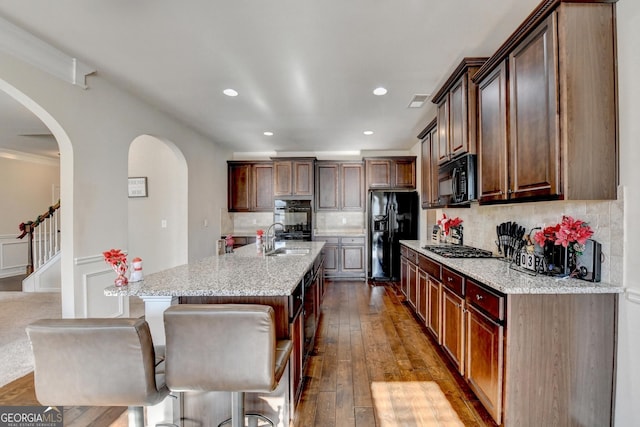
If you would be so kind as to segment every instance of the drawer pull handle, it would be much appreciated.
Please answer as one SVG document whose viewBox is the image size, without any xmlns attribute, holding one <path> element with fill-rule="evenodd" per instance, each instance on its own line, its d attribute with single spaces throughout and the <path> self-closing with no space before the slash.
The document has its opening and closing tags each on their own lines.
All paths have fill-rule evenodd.
<svg viewBox="0 0 640 427">
<path fill-rule="evenodd" d="M 452 282 L 453 280 L 453 278 L 451 277 L 449 277 L 447 278 L 448 282 Z"/>
<path fill-rule="evenodd" d="M 483 299 L 483 296 L 479 294 L 476 294 L 476 301 L 477 299 L 479 301 Z"/>
</svg>

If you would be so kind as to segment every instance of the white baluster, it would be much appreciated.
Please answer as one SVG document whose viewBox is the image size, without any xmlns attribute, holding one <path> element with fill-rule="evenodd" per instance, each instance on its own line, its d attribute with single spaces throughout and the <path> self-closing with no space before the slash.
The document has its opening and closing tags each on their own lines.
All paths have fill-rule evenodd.
<svg viewBox="0 0 640 427">
<path fill-rule="evenodd" d="M 49 236 L 48 228 L 49 222 L 46 218 L 43 222 L 44 230 L 43 228 L 44 239 L 43 260 L 43 264 L 47 262 L 49 258 L 49 255 L 47 251 L 48 245 L 48 234 Z"/>
</svg>

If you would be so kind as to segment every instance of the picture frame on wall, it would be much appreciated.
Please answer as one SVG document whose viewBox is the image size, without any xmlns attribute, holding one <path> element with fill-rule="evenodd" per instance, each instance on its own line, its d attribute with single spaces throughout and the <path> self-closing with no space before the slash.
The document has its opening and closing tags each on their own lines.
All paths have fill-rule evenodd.
<svg viewBox="0 0 640 427">
<path fill-rule="evenodd" d="M 128 197 L 131 198 L 148 197 L 147 177 L 128 177 Z"/>
</svg>

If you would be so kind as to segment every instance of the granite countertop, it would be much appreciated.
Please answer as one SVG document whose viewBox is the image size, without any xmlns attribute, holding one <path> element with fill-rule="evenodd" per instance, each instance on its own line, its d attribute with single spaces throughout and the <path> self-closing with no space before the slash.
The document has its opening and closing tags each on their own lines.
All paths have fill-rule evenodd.
<svg viewBox="0 0 640 427">
<path fill-rule="evenodd" d="M 499 258 L 446 258 L 421 248 L 428 243 L 415 240 L 402 240 L 400 243 L 464 275 L 505 294 L 577 294 L 600 293 L 621 293 L 625 291 L 623 287 L 600 282 L 591 282 L 569 278 L 560 278 L 542 275 L 532 275 L 512 269 L 509 263 Z"/>
<path fill-rule="evenodd" d="M 147 275 L 143 281 L 131 283 L 123 288 L 107 287 L 103 293 L 108 296 L 287 296 L 291 294 L 312 265 L 324 246 L 324 242 L 295 242 L 281 242 L 277 247 L 310 248 L 310 253 L 305 255 L 264 256 L 254 243 L 236 249 L 234 253 L 210 257 L 194 262 Z"/>
</svg>

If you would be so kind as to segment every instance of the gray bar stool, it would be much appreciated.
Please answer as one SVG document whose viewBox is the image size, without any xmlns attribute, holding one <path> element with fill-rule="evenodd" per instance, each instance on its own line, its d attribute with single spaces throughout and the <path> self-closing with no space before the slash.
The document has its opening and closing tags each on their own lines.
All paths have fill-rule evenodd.
<svg viewBox="0 0 640 427">
<path fill-rule="evenodd" d="M 158 404 L 169 394 L 164 378 L 164 363 L 162 354 L 156 354 L 147 322 L 141 318 L 112 318 L 106 319 L 54 319 L 40 320 L 27 326 L 26 330 L 31 342 L 35 361 L 34 373 L 36 397 L 41 404 L 53 406 L 128 406 L 129 426 L 144 426 L 144 406 Z"/>
<path fill-rule="evenodd" d="M 233 427 L 245 426 L 245 418 L 259 417 L 273 425 L 271 420 L 259 414 L 244 414 L 244 392 L 271 392 L 275 390 L 287 364 L 292 348 L 291 340 L 276 340 L 274 310 L 271 306 L 247 304 L 184 304 L 169 307 L 164 313 L 166 340 L 166 372 L 167 384 L 172 391 L 226 391 L 232 393 L 231 423 Z M 226 420 L 219 425 L 230 422 Z"/>
</svg>

